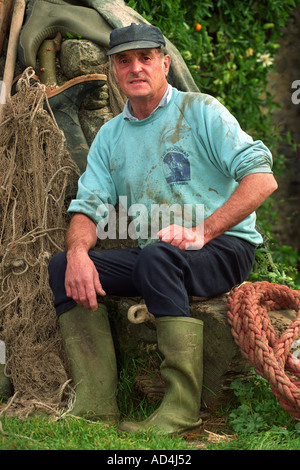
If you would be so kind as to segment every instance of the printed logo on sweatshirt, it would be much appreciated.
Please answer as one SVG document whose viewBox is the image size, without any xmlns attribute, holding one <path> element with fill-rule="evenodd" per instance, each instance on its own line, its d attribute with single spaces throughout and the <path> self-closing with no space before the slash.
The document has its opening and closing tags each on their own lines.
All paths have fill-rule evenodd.
<svg viewBox="0 0 300 470">
<path fill-rule="evenodd" d="M 167 183 L 172 184 L 186 184 L 191 179 L 190 172 L 190 164 L 188 154 L 179 148 L 175 147 L 167 150 L 163 157 L 164 171 Z"/>
</svg>

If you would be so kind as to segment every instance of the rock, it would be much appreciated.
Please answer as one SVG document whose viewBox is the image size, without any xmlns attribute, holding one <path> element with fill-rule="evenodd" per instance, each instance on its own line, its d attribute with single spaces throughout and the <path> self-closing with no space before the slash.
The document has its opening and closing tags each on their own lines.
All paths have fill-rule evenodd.
<svg viewBox="0 0 300 470">
<path fill-rule="evenodd" d="M 157 351 L 157 345 L 156 330 L 148 327 L 145 323 L 137 325 L 129 322 L 127 318 L 127 310 L 133 305 L 139 303 L 140 299 L 138 298 L 121 298 L 110 296 L 108 301 L 105 301 L 110 317 L 117 354 L 121 360 L 134 359 L 148 359 L 150 354 Z"/>
<path fill-rule="evenodd" d="M 95 90 L 87 95 L 83 100 L 81 105 L 83 109 L 90 110 L 95 110 L 101 108 L 106 108 L 110 105 L 109 104 L 108 86 L 104 85 L 100 88 Z"/>
<path fill-rule="evenodd" d="M 103 73 L 101 67 L 108 60 L 104 49 L 97 45 L 87 40 L 68 39 L 62 43 L 60 54 L 60 64 L 61 72 L 69 79 L 82 75 L 94 73 Z M 114 117 L 109 106 L 109 96 L 108 85 L 104 86 L 88 94 L 81 103 L 79 114 L 79 118 L 82 129 L 88 144 L 90 146 L 100 128 L 108 121 Z"/>
<path fill-rule="evenodd" d="M 93 73 L 101 73 L 99 66 L 105 64 L 107 61 L 107 56 L 104 49 L 90 41 L 86 40 L 70 39 L 62 42 L 60 56 L 60 65 L 63 73 L 69 80 L 77 76 Z"/>
<path fill-rule="evenodd" d="M 89 110 L 82 107 L 79 113 L 79 118 L 81 126 L 89 146 L 90 146 L 94 139 L 97 133 L 102 126 L 104 124 L 114 117 L 113 115 L 108 107 L 98 108 L 100 109 Z"/>
</svg>

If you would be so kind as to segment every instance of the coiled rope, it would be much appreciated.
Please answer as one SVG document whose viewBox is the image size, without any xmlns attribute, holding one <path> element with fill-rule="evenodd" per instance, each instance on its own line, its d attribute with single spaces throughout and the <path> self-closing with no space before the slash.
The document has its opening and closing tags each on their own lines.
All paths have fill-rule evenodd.
<svg viewBox="0 0 300 470">
<path fill-rule="evenodd" d="M 232 290 L 228 298 L 228 321 L 232 328 L 232 333 L 235 341 L 241 349 L 242 354 L 253 367 L 256 372 L 268 381 L 274 394 L 279 400 L 283 408 L 296 418 L 300 420 L 300 361 L 290 352 L 294 342 L 300 338 L 300 291 L 296 291 L 286 286 L 264 281 L 252 283 L 248 282 Z M 296 318 L 279 338 L 272 325 L 268 312 L 287 309 L 295 310 L 297 314 Z"/>
</svg>

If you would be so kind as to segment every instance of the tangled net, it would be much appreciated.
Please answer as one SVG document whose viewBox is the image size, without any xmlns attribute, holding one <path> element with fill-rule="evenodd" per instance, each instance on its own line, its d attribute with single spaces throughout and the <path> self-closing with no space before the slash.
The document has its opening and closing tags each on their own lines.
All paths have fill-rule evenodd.
<svg viewBox="0 0 300 470">
<path fill-rule="evenodd" d="M 19 415 L 27 415 L 41 403 L 45 408 L 56 409 L 61 403 L 61 389 L 68 379 L 52 296 L 48 283 L 48 263 L 51 256 L 56 252 L 64 249 L 64 240 L 68 219 L 66 212 L 67 191 L 73 192 L 79 175 L 79 171 L 66 150 L 64 135 L 58 127 L 49 107 L 47 112 L 43 105 L 47 102 L 45 85 L 37 83 L 30 85 L 30 78 L 35 74 L 31 68 L 26 69 L 18 83 L 18 92 L 6 103 L 6 110 L 0 128 L 0 218 L 0 339 L 5 342 L 7 354 L 6 374 L 11 378 L 15 394 L 14 405 L 10 407 L 10 411 Z"/>
<path fill-rule="evenodd" d="M 279 400 L 283 408 L 296 418 L 300 420 L 300 361 L 290 352 L 293 345 L 300 337 L 300 292 L 292 290 L 287 286 L 265 282 L 244 283 L 231 292 L 228 299 L 228 319 L 231 326 L 234 339 L 241 349 L 242 353 L 258 374 L 265 378 L 269 383 L 274 394 Z M 268 313 L 268 311 L 283 310 L 295 310 L 298 315 L 279 339 L 272 325 Z"/>
</svg>

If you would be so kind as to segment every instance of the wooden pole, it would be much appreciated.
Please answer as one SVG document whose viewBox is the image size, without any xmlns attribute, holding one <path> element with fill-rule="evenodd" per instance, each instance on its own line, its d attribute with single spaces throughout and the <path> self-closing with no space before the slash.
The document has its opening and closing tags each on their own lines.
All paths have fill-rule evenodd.
<svg viewBox="0 0 300 470">
<path fill-rule="evenodd" d="M 26 4 L 24 0 L 16 0 L 14 6 L 10 31 L 7 53 L 5 64 L 3 79 L 4 86 L 2 86 L 2 90 L 4 87 L 4 99 L 2 99 L 0 106 L 0 124 L 2 121 L 5 104 L 10 95 L 13 80 L 16 61 L 17 55 L 17 47 L 18 43 L 19 35 L 23 22 L 25 11 Z"/>
<path fill-rule="evenodd" d="M 13 1 L 14 0 L 0 0 L 0 56 L 1 54 L 3 45 L 6 34 L 8 27 L 9 21 L 9 17 Z"/>
<path fill-rule="evenodd" d="M 39 77 L 42 83 L 49 87 L 54 87 L 57 85 L 56 70 L 56 54 L 60 49 L 62 38 L 61 33 L 57 33 L 56 37 L 53 39 L 44 40 L 40 47 L 38 51 L 39 69 Z"/>
</svg>

